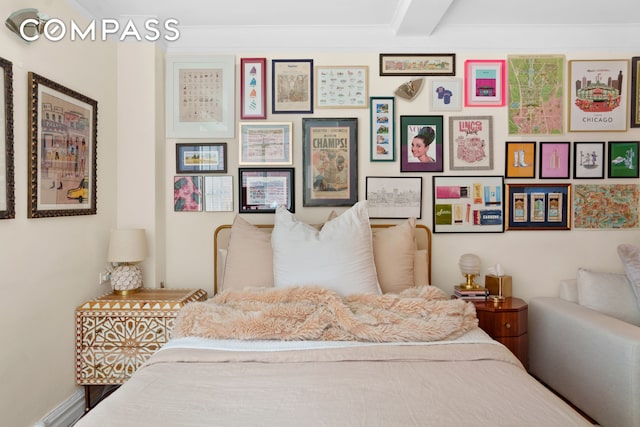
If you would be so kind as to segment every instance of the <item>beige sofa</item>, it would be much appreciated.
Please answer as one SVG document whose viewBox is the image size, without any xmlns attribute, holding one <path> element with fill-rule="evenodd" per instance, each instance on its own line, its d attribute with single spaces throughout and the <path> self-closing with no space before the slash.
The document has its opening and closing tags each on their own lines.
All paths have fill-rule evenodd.
<svg viewBox="0 0 640 427">
<path fill-rule="evenodd" d="M 640 310 L 636 304 L 636 298 L 621 288 L 594 285 L 596 281 L 607 282 L 607 278 L 600 280 L 597 274 L 586 279 L 587 286 L 578 287 L 578 280 L 568 280 L 561 283 L 560 297 L 536 297 L 529 301 L 529 358 L 530 372 L 604 427 L 640 427 L 640 325 Z M 597 288 L 605 289 L 605 295 L 592 291 Z M 618 284 L 622 283 L 624 275 L 617 275 Z"/>
</svg>

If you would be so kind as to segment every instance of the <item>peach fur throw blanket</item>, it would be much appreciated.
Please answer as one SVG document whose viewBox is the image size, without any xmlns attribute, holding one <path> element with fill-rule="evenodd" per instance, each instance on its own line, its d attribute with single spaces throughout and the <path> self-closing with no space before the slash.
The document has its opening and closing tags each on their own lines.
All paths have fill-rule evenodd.
<svg viewBox="0 0 640 427">
<path fill-rule="evenodd" d="M 478 322 L 474 305 L 461 300 L 450 300 L 440 288 L 430 286 L 423 286 L 407 289 L 398 294 L 359 294 L 342 297 L 333 291 L 319 287 L 251 288 L 226 291 L 205 302 L 190 303 L 181 309 L 176 319 L 172 333 L 173 338 L 189 336 L 218 339 L 365 341 L 372 342 L 433 341 L 453 339 L 476 327 Z"/>
</svg>

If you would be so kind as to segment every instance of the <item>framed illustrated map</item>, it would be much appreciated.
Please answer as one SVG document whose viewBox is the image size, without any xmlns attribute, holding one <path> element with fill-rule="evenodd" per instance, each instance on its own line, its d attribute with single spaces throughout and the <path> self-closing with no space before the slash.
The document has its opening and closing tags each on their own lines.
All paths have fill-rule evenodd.
<svg viewBox="0 0 640 427">
<path fill-rule="evenodd" d="M 573 207 L 574 217 L 574 228 L 585 229 L 616 229 L 639 228 L 638 209 L 640 199 L 640 185 L 636 184 L 574 184 L 574 203 Z"/>
</svg>

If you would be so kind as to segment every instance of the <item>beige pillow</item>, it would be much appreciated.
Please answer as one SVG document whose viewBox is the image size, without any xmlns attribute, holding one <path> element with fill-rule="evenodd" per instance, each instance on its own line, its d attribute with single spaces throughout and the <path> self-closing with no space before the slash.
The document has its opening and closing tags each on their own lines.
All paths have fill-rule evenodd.
<svg viewBox="0 0 640 427">
<path fill-rule="evenodd" d="M 640 326 L 640 311 L 637 306 L 630 282 L 625 274 L 612 273 L 591 271 L 586 269 L 580 268 L 577 273 L 578 295 L 578 304 L 584 306 L 632 324 Z"/>
<path fill-rule="evenodd" d="M 398 293 L 405 289 L 414 286 L 414 265 L 416 254 L 415 227 L 415 218 L 410 218 L 395 226 L 386 228 L 373 228 L 373 249 L 378 280 L 383 293 Z"/>
<path fill-rule="evenodd" d="M 428 250 L 426 249 L 420 249 L 415 251 L 414 272 L 414 286 L 423 286 L 430 285 L 429 279 Z"/>
</svg>

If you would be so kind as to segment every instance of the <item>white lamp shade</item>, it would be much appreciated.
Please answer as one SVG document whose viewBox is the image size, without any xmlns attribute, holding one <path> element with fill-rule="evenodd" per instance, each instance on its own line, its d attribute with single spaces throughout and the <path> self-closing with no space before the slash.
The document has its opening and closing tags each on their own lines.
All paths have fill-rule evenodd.
<svg viewBox="0 0 640 427">
<path fill-rule="evenodd" d="M 146 257 L 147 253 L 146 248 L 146 238 L 144 229 L 111 229 L 108 253 L 108 262 L 117 262 L 130 263 L 143 261 Z"/>
<path fill-rule="evenodd" d="M 474 254 L 464 254 L 460 257 L 459 264 L 459 268 L 463 274 L 479 274 L 481 269 L 481 261 L 479 257 Z"/>
</svg>

